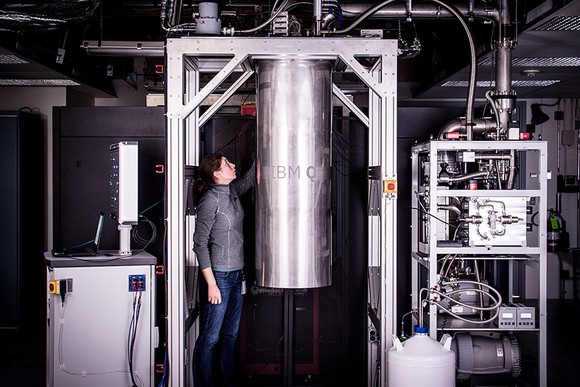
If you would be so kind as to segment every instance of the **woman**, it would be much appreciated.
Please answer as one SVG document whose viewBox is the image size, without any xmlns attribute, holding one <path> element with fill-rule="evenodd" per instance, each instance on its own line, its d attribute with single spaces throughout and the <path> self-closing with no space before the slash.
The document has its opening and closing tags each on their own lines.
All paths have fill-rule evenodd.
<svg viewBox="0 0 580 387">
<path fill-rule="evenodd" d="M 244 261 L 243 248 L 243 224 L 244 212 L 238 197 L 252 187 L 255 181 L 255 171 L 254 164 L 244 176 L 236 180 L 236 167 L 224 155 L 212 153 L 203 159 L 199 167 L 200 177 L 193 186 L 194 204 L 197 200 L 197 214 L 193 239 L 195 251 L 203 278 L 200 278 L 200 330 L 195 346 L 193 361 L 194 386 L 199 387 L 213 386 L 212 375 L 212 361 L 214 349 L 221 337 L 221 348 L 219 356 L 220 366 L 226 387 L 235 385 L 234 352 L 241 314 L 243 297 L 241 293 Z"/>
</svg>

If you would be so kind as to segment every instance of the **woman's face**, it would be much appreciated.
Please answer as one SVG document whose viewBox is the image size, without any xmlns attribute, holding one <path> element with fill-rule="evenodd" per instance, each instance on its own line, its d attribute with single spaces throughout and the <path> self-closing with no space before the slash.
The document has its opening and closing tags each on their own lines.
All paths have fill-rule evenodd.
<svg viewBox="0 0 580 387">
<path fill-rule="evenodd" d="M 236 178 L 235 164 L 231 163 L 226 157 L 222 157 L 221 162 L 220 168 L 213 173 L 216 178 L 216 184 L 228 184 Z"/>
</svg>

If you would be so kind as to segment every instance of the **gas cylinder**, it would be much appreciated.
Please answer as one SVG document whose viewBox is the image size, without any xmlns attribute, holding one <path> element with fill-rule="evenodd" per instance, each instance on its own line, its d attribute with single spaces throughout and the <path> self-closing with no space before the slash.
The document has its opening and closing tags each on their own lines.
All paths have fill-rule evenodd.
<svg viewBox="0 0 580 387">
<path fill-rule="evenodd" d="M 446 333 L 439 342 L 429 337 L 427 327 L 414 326 L 414 336 L 402 342 L 393 334 L 393 346 L 388 352 L 388 387 L 415 387 L 419 386 L 440 387 L 455 387 L 455 355 L 451 348 L 452 337 Z"/>
</svg>

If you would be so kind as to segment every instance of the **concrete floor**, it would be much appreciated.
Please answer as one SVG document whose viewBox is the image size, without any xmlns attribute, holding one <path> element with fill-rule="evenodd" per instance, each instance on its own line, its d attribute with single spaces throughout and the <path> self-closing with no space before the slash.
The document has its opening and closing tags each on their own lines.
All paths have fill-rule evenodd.
<svg viewBox="0 0 580 387">
<path fill-rule="evenodd" d="M 580 302 L 553 300 L 548 302 L 548 386 L 580 386 L 580 330 L 577 324 L 580 319 Z M 43 328 L 35 331 L 24 333 L 8 330 L 0 330 L 0 386 L 21 387 L 37 387 L 46 386 L 45 369 L 45 338 Z M 485 386 L 496 385 L 526 387 L 537 387 L 537 373 L 536 364 L 537 346 L 533 338 L 518 340 L 522 351 L 522 365 L 523 369 L 521 377 L 516 380 L 509 380 L 508 384 L 495 382 L 499 384 L 490 384 L 490 380 L 480 381 L 474 379 L 457 386 Z M 360 386 L 365 386 L 363 381 Z"/>
</svg>

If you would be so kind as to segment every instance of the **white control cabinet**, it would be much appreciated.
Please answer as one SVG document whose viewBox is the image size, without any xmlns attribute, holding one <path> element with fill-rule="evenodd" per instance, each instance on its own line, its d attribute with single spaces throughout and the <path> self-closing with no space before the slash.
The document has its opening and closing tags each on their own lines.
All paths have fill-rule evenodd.
<svg viewBox="0 0 580 387">
<path fill-rule="evenodd" d="M 45 253 L 47 268 L 47 386 L 61 387 L 70 386 L 96 387 L 109 386 L 154 386 L 154 350 L 157 339 L 154 321 L 155 279 L 155 257 L 143 252 L 130 257 L 107 256 L 56 258 L 50 253 Z"/>
</svg>

